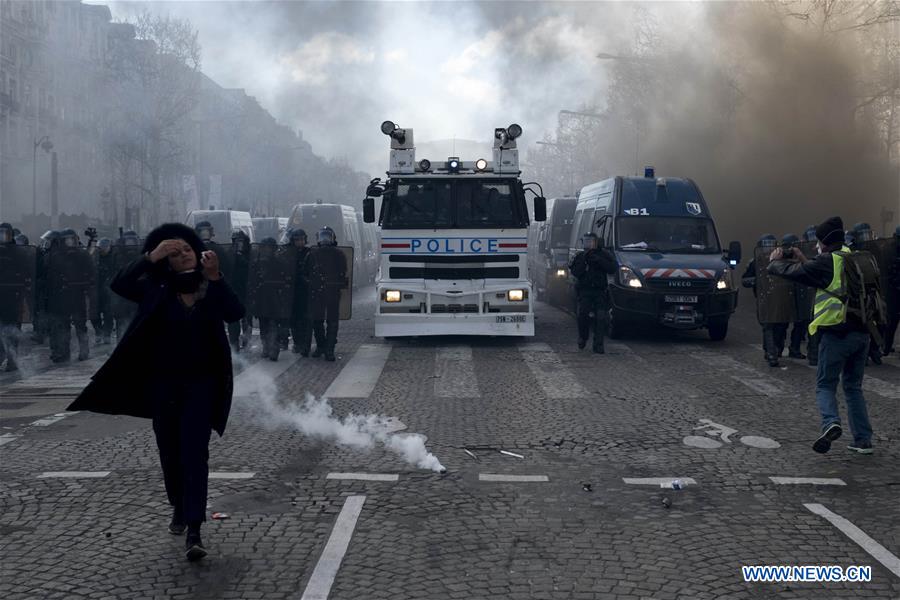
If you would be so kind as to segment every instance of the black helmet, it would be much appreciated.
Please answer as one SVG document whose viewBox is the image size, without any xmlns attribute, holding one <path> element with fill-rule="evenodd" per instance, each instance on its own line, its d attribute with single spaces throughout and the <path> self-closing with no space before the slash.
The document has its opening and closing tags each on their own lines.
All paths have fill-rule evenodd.
<svg viewBox="0 0 900 600">
<path fill-rule="evenodd" d="M 864 222 L 854 224 L 853 231 L 857 242 L 862 242 L 874 240 L 875 236 L 869 224 Z"/>
<path fill-rule="evenodd" d="M 301 239 L 306 242 L 308 238 L 306 232 L 302 229 L 298 228 L 296 229 L 291 229 L 289 232 L 288 238 L 292 243 L 296 240 Z"/>
<path fill-rule="evenodd" d="M 816 231 L 816 227 L 813 225 L 809 225 L 803 234 L 803 241 L 817 241 Z"/>
<path fill-rule="evenodd" d="M 782 238 L 781 242 L 783 246 L 792 246 L 799 243 L 800 239 L 794 234 L 785 234 Z"/>
<path fill-rule="evenodd" d="M 211 241 L 214 236 L 214 229 L 209 221 L 201 221 L 196 223 L 194 228 L 197 233 L 203 242 Z"/>
<path fill-rule="evenodd" d="M 334 231 L 330 227 L 326 226 L 320 229 L 317 233 L 317 246 L 337 246 L 337 239 Z"/>
<path fill-rule="evenodd" d="M 852 247 L 856 242 L 856 233 L 852 230 L 845 230 L 844 242 L 846 246 Z"/>
<path fill-rule="evenodd" d="M 260 245 L 271 246 L 276 246 L 277 244 L 277 240 L 273 237 L 269 236 L 264 238 L 260 241 Z"/>
<path fill-rule="evenodd" d="M 14 239 L 15 239 L 15 244 L 21 246 L 25 246 L 29 245 L 29 238 L 25 234 L 21 234 L 16 235 Z"/>
<path fill-rule="evenodd" d="M 249 241 L 249 237 L 243 230 L 239 229 L 232 230 L 231 238 L 233 242 L 242 241 Z"/>
<path fill-rule="evenodd" d="M 0 224 L 0 244 L 15 244 L 15 235 L 14 229 L 10 223 L 5 222 Z"/>
<path fill-rule="evenodd" d="M 763 234 L 759 239 L 757 243 L 757 247 L 773 247 L 777 246 L 777 241 L 776 237 L 772 234 Z"/>
<path fill-rule="evenodd" d="M 112 240 L 106 237 L 102 237 L 97 242 L 97 248 L 101 251 L 107 251 L 111 249 L 112 245 Z"/>
<path fill-rule="evenodd" d="M 59 237 L 63 245 L 70 248 L 74 248 L 79 246 L 79 239 L 77 234 L 72 228 L 68 228 L 60 231 Z"/>
</svg>

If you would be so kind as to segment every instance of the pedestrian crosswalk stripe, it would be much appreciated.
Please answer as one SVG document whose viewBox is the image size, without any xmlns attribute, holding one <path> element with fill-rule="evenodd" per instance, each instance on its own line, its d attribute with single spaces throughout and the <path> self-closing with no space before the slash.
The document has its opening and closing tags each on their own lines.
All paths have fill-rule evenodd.
<svg viewBox="0 0 900 600">
<path fill-rule="evenodd" d="M 836 478 L 795 477 L 770 476 L 769 478 L 773 483 L 781 485 L 792 484 L 826 485 L 830 485 L 845 486 L 846 484 L 842 479 Z"/>
<path fill-rule="evenodd" d="M 327 600 L 334 581 L 348 547 L 366 499 L 366 496 L 350 496 L 346 500 L 320 558 L 316 565 L 302 596 L 301 600 Z"/>
<path fill-rule="evenodd" d="M 662 488 L 672 488 L 672 481 L 680 480 L 685 485 L 696 485 L 697 483 L 693 478 L 687 477 L 658 477 L 654 478 L 623 478 L 623 480 L 626 484 L 639 485 L 647 485 L 658 486 Z"/>
<path fill-rule="evenodd" d="M 399 478 L 398 474 L 359 473 L 337 473 L 333 472 L 327 474 L 326 479 L 331 480 L 346 480 L 369 481 L 379 481 L 396 482 Z"/>
<path fill-rule="evenodd" d="M 351 359 L 324 393 L 324 398 L 368 398 L 374 389 L 388 359 L 391 349 L 391 345 L 381 344 L 362 344 Z"/>
<path fill-rule="evenodd" d="M 584 398 L 590 396 L 589 392 L 579 383 L 576 376 L 566 367 L 561 359 L 548 344 L 532 343 L 519 345 L 520 353 L 546 397 L 552 399 L 575 398 Z"/>
<path fill-rule="evenodd" d="M 476 398 L 480 396 L 473 357 L 473 352 L 471 346 L 449 346 L 437 348 L 435 362 L 434 395 L 439 398 Z"/>
<path fill-rule="evenodd" d="M 61 471 L 59 472 L 44 472 L 37 476 L 40 478 L 102 478 L 107 476 L 112 472 L 106 471 L 93 471 L 89 472 L 75 471 Z"/>
<path fill-rule="evenodd" d="M 549 482 L 548 476 L 544 475 L 521 475 L 499 474 L 493 474 L 479 473 L 479 481 L 490 482 Z"/>
<path fill-rule="evenodd" d="M 210 479 L 224 480 L 235 479 L 249 479 L 255 477 L 255 472 L 209 472 L 208 477 Z"/>
</svg>

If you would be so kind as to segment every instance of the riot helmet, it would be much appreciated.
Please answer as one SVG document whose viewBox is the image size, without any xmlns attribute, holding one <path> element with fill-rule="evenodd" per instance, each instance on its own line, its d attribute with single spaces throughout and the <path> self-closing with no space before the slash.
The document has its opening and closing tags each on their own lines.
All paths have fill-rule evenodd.
<svg viewBox="0 0 900 600">
<path fill-rule="evenodd" d="M 201 221 L 195 224 L 195 230 L 200 238 L 204 242 L 208 242 L 212 240 L 214 236 L 214 229 L 209 221 Z"/>
<path fill-rule="evenodd" d="M 99 239 L 97 243 L 97 247 L 99 251 L 102 255 L 106 255 L 110 252 L 112 245 L 112 239 L 104 237 Z"/>
<path fill-rule="evenodd" d="M 759 239 L 757 243 L 757 247 L 764 247 L 762 248 L 770 247 L 774 248 L 777 244 L 777 238 L 772 234 L 763 234 Z"/>
<path fill-rule="evenodd" d="M 19 246 L 27 246 L 30 242 L 28 237 L 24 234 L 21 233 L 15 236 L 15 244 Z"/>
<path fill-rule="evenodd" d="M 60 235 L 59 235 L 62 245 L 68 248 L 75 248 L 79 247 L 79 238 L 76 232 L 72 228 L 68 228 L 60 231 Z"/>
<path fill-rule="evenodd" d="M 59 232 L 55 230 L 47 230 L 40 238 L 39 248 L 46 250 L 54 246 L 54 242 L 59 238 Z"/>
<path fill-rule="evenodd" d="M 260 242 L 261 245 L 265 245 L 276 246 L 277 244 L 277 240 L 273 237 L 265 237 L 267 238 L 263 238 Z"/>
<path fill-rule="evenodd" d="M 307 244 L 308 240 L 305 230 L 299 228 L 290 230 L 288 237 L 290 243 L 296 246 L 298 242 L 302 241 L 304 246 Z"/>
<path fill-rule="evenodd" d="M 585 251 L 596 249 L 599 241 L 597 235 L 591 232 L 587 232 L 582 237 L 582 246 Z"/>
<path fill-rule="evenodd" d="M 244 231 L 239 229 L 232 230 L 231 238 L 232 244 L 237 246 L 237 251 L 241 253 L 247 253 L 250 242 L 249 236 Z"/>
<path fill-rule="evenodd" d="M 817 241 L 816 230 L 815 226 L 811 225 L 803 232 L 803 241 Z"/>
<path fill-rule="evenodd" d="M 337 241 L 335 233 L 330 227 L 326 226 L 317 231 L 317 246 L 337 246 Z"/>
<path fill-rule="evenodd" d="M 846 230 L 845 232 L 844 241 L 845 245 L 852 248 L 856 242 L 856 236 L 854 230 Z"/>
<path fill-rule="evenodd" d="M 854 225 L 853 230 L 856 242 L 860 242 L 871 241 L 875 239 L 875 236 L 869 224 L 864 222 L 861 222 Z"/>
<path fill-rule="evenodd" d="M 793 246 L 799 244 L 800 240 L 795 234 L 789 234 L 785 234 L 782 238 L 781 243 L 783 247 Z"/>
<path fill-rule="evenodd" d="M 120 240 L 120 244 L 124 246 L 136 246 L 140 245 L 140 239 L 136 232 L 132 230 L 127 230 L 122 234 L 122 238 Z"/>
<path fill-rule="evenodd" d="M 15 243 L 15 235 L 14 230 L 11 224 L 5 222 L 0 224 L 0 244 L 7 245 L 11 245 Z"/>
</svg>

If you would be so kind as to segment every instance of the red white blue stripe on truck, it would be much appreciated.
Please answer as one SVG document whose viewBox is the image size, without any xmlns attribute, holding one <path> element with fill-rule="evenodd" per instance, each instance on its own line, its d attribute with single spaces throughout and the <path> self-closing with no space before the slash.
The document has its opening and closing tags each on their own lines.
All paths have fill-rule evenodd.
<svg viewBox="0 0 900 600">
<path fill-rule="evenodd" d="M 710 269 L 694 269 L 660 268 L 645 268 L 640 271 L 645 278 L 661 278 L 665 279 L 670 278 L 707 279 L 711 279 L 715 277 L 717 271 Z"/>
<path fill-rule="evenodd" d="M 433 238 L 382 238 L 381 249 L 383 254 L 420 254 L 427 255 L 450 254 L 492 254 L 511 253 L 522 254 L 527 253 L 527 238 L 435 237 Z"/>
</svg>

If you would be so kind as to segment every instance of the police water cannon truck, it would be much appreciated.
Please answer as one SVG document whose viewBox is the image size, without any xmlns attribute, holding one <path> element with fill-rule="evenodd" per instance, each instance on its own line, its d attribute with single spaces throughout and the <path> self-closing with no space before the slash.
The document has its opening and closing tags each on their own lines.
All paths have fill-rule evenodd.
<svg viewBox="0 0 900 600">
<path fill-rule="evenodd" d="M 527 267 L 527 234 L 530 221 L 525 192 L 534 194 L 534 221 L 546 219 L 546 202 L 538 184 L 521 182 L 516 141 L 523 129 L 516 124 L 494 130 L 492 157 L 467 161 L 455 156 L 433 162 L 427 158 L 417 160 L 412 129 L 403 129 L 386 120 L 380 130 L 391 139 L 390 162 L 386 180 L 375 179 L 368 185 L 363 214 L 365 223 L 375 222 L 375 198 L 381 198 L 379 217 L 381 254 L 376 282 L 377 304 L 374 329 L 378 337 L 444 335 L 534 336 L 534 294 Z"/>
</svg>

